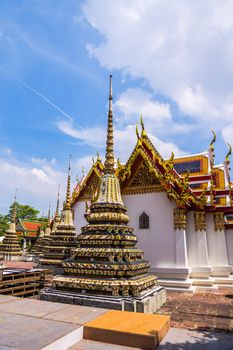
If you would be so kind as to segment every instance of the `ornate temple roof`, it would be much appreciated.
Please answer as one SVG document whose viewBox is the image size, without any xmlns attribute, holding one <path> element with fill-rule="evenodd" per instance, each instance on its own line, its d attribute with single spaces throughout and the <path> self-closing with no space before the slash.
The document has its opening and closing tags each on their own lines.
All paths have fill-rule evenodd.
<svg viewBox="0 0 233 350">
<path fill-rule="evenodd" d="M 219 165 L 214 165 L 214 143 L 217 137 L 213 131 L 214 136 L 209 146 L 209 150 L 201 153 L 174 158 L 173 153 L 169 159 L 164 160 L 149 138 L 145 130 L 143 120 L 141 119 L 142 132 L 140 136 L 136 126 L 137 143 L 126 164 L 121 164 L 119 160 L 114 174 L 119 178 L 121 187 L 121 192 L 126 195 L 153 192 L 167 192 L 168 197 L 176 202 L 177 206 L 189 208 L 205 208 L 208 210 L 219 210 L 223 207 L 228 207 L 228 211 L 233 210 L 232 203 L 232 185 L 230 181 L 229 169 L 231 149 L 230 145 L 224 162 Z M 85 200 L 89 200 L 94 196 L 100 177 L 103 172 L 104 166 L 99 156 L 93 164 L 88 174 L 83 177 L 74 190 L 72 196 L 72 206 L 76 201 Z"/>
<path fill-rule="evenodd" d="M 45 222 L 30 220 L 22 219 L 18 219 L 17 223 L 16 224 L 16 231 L 17 235 L 22 236 L 34 236 L 36 237 L 39 233 L 40 227 L 45 224 Z"/>
</svg>

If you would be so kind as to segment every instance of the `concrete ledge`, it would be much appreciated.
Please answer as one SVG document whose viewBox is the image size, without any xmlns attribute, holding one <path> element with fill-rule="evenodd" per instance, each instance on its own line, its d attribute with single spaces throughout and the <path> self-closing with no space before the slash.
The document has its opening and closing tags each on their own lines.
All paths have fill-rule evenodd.
<svg viewBox="0 0 233 350">
<path fill-rule="evenodd" d="M 87 339 L 121 345 L 151 350 L 155 348 L 162 340 L 170 327 L 170 317 L 162 315 L 154 315 L 135 313 L 115 311 L 110 311 L 105 314 L 92 321 L 85 324 L 84 329 L 84 338 Z"/>
<path fill-rule="evenodd" d="M 144 292 L 143 294 L 137 297 L 118 297 L 99 295 L 92 295 L 84 294 L 72 293 L 68 291 L 62 291 L 55 289 L 50 288 L 46 288 L 40 292 L 39 296 L 41 300 L 70 304 L 104 308 L 118 310 L 122 310 L 134 312 L 153 313 L 160 309 L 162 305 L 166 302 L 166 290 L 160 286 L 156 286 L 156 287 Z"/>
<path fill-rule="evenodd" d="M 186 279 L 189 277 L 191 270 L 191 268 L 184 267 L 176 268 L 165 268 L 153 267 L 153 265 L 150 269 L 150 272 L 154 273 L 157 277 L 161 278 L 170 279 L 168 278 L 175 279 L 182 279 L 180 280 Z"/>
</svg>

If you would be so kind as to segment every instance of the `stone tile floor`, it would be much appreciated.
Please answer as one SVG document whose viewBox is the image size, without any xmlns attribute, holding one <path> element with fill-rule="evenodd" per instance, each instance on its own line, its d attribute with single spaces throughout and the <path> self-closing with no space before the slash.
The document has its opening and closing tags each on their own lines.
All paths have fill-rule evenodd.
<svg viewBox="0 0 233 350">
<path fill-rule="evenodd" d="M 171 327 L 184 328 L 191 330 L 212 330 L 232 332 L 233 330 L 233 289 L 229 290 L 221 290 L 214 292 L 201 291 L 193 294 L 177 292 L 167 291 L 167 303 L 160 309 L 158 313 L 171 315 Z"/>
</svg>

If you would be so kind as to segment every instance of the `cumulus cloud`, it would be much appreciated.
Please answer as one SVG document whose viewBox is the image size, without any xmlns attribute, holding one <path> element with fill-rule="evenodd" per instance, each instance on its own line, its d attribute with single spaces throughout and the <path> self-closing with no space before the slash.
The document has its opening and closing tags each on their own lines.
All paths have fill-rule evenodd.
<svg viewBox="0 0 233 350">
<path fill-rule="evenodd" d="M 129 88 L 124 92 L 120 95 L 115 103 L 115 106 L 118 112 L 123 116 L 125 120 L 135 120 L 135 117 L 138 117 L 142 113 L 144 118 L 157 123 L 162 123 L 171 120 L 171 114 L 170 107 L 168 103 L 162 103 L 154 100 L 153 94 L 139 88 Z"/>
<path fill-rule="evenodd" d="M 227 126 L 228 127 L 223 128 L 222 132 L 222 136 L 225 142 L 230 144 L 233 145 L 233 123 Z"/>
<path fill-rule="evenodd" d="M 18 201 L 23 204 L 27 204 L 31 205 L 45 213 L 48 208 L 49 199 L 52 198 L 52 205 L 55 207 L 56 196 L 58 184 L 61 184 L 61 198 L 64 198 L 66 178 L 66 174 L 54 168 L 51 163 L 44 160 L 42 164 L 38 163 L 35 167 L 35 163 L 31 162 L 26 165 L 14 160 L 9 160 L 0 159 L 0 164 L 1 170 L 0 174 L 1 192 L 1 197 L 5 199 L 1 203 L 0 212 L 4 212 L 8 210 L 9 205 L 12 203 L 14 194 L 16 187 L 18 190 Z"/>
<path fill-rule="evenodd" d="M 64 133 L 65 134 L 74 138 L 78 139 L 84 143 L 86 143 L 94 147 L 98 147 L 102 146 L 103 142 L 104 139 L 105 141 L 105 132 L 102 128 L 98 127 L 92 127 L 84 129 L 77 128 L 73 122 L 69 121 L 66 121 L 62 120 L 64 121 L 59 121 L 57 124 L 58 129 Z"/>
<path fill-rule="evenodd" d="M 83 6 L 83 12 L 87 20 L 101 35 L 102 40 L 97 44 L 89 43 L 88 48 L 90 54 L 98 59 L 102 66 L 112 70 L 117 69 L 129 74 L 133 77 L 144 77 L 155 92 L 169 96 L 178 106 L 181 111 L 212 127 L 219 128 L 224 121 L 229 122 L 233 117 L 232 103 L 233 99 L 233 43 L 232 39 L 233 33 L 233 2 L 229 0 L 224 1 L 218 0 L 176 1 L 148 0 L 143 2 L 139 0 L 119 0 L 115 1 L 101 0 L 86 0 Z M 105 15 L 101 12 L 104 7 Z"/>
</svg>

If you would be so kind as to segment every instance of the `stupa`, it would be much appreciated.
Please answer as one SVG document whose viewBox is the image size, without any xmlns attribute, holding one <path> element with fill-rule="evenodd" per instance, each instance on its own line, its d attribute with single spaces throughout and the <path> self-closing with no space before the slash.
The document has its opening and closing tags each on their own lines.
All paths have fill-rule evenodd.
<svg viewBox="0 0 233 350">
<path fill-rule="evenodd" d="M 37 256 L 43 256 L 44 250 L 47 245 L 48 247 L 48 243 L 50 236 L 51 229 L 50 212 L 50 203 L 49 206 L 47 219 L 47 223 L 45 227 L 45 225 L 41 225 L 38 237 L 35 244 L 34 245 L 31 250 L 31 253 Z"/>
<path fill-rule="evenodd" d="M 73 223 L 73 216 L 71 208 L 70 189 L 70 161 L 69 163 L 68 175 L 67 184 L 66 199 L 64 207 L 62 214 L 62 218 L 60 223 L 59 212 L 59 200 L 57 204 L 56 214 L 54 220 L 52 232 L 51 232 L 43 253 L 43 258 L 40 259 L 40 267 L 49 267 L 53 269 L 57 273 L 62 272 L 62 262 L 71 256 L 71 252 L 76 246 L 76 231 L 75 227 Z"/>
<path fill-rule="evenodd" d="M 15 197 L 12 209 L 11 217 L 11 221 L 9 225 L 9 227 L 5 232 L 5 236 L 1 245 L 0 246 L 0 257 L 2 257 L 4 261 L 5 260 L 21 260 L 22 254 L 22 252 L 20 246 L 18 237 L 16 233 L 16 197 Z"/>
<path fill-rule="evenodd" d="M 77 237 L 77 248 L 74 252 L 72 258 L 63 262 L 64 275 L 53 278 L 52 289 L 42 291 L 41 299 L 47 300 L 98 306 L 108 308 L 123 309 L 131 311 L 153 312 L 165 302 L 165 292 L 163 288 L 157 285 L 156 277 L 148 271 L 150 265 L 149 261 L 144 260 L 143 251 L 136 247 L 137 239 L 132 228 L 128 224 L 129 220 L 126 207 L 123 202 L 118 178 L 114 174 L 113 131 L 112 90 L 112 76 L 110 76 L 110 84 L 106 155 L 103 174 L 100 181 L 98 192 L 92 202 L 86 214 L 87 225 L 82 228 L 82 232 Z"/>
</svg>

